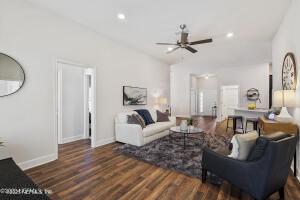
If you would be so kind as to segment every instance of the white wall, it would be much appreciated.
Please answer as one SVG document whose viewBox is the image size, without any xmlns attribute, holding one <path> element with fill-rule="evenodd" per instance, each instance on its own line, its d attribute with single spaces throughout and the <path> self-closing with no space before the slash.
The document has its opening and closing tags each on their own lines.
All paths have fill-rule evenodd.
<svg viewBox="0 0 300 200">
<path fill-rule="evenodd" d="M 262 103 L 257 105 L 257 107 L 264 108 L 268 108 L 269 88 L 269 64 L 263 64 L 229 67 L 224 66 L 220 67 L 200 66 L 192 66 L 180 64 L 171 66 L 171 101 L 172 113 L 175 115 L 189 115 L 189 108 L 190 96 L 189 92 L 190 88 L 190 74 L 215 74 L 218 81 L 219 87 L 222 85 L 239 85 L 240 87 L 241 106 L 247 106 L 247 102 L 246 95 L 247 90 L 253 87 L 259 89 L 261 96 Z"/>
<path fill-rule="evenodd" d="M 82 139 L 84 136 L 84 72 L 85 72 L 84 68 L 77 67 L 72 65 L 59 63 L 59 67 L 61 68 L 61 85 L 62 89 L 61 93 L 62 115 L 62 142 L 64 143 L 76 140 L 77 139 Z"/>
<path fill-rule="evenodd" d="M 24 87 L 16 94 L 0 99 L 0 136 L 6 141 L 5 145 L 8 146 L 14 158 L 23 168 L 27 168 L 35 164 L 39 164 L 56 158 L 55 151 L 56 142 L 55 137 L 55 97 L 54 93 L 55 83 L 55 67 L 57 58 L 64 59 L 96 67 L 96 97 L 97 101 L 96 132 L 96 143 L 99 145 L 113 141 L 114 137 L 114 123 L 113 119 L 119 111 L 132 108 L 122 106 L 122 86 L 126 85 L 143 87 L 148 88 L 148 105 L 154 105 L 153 95 L 160 95 L 169 97 L 169 67 L 165 64 L 146 55 L 110 40 L 71 21 L 48 11 L 21 0 L 0 0 L 0 51 L 13 57 L 22 65 L 26 74 L 26 81 Z"/>
<path fill-rule="evenodd" d="M 215 77 L 210 77 L 207 79 L 203 77 L 199 78 L 197 78 L 197 85 L 198 89 L 207 90 L 217 90 L 218 88 L 218 79 Z"/>
<path fill-rule="evenodd" d="M 281 80 L 281 73 L 283 60 L 286 53 L 290 52 L 294 53 L 297 65 L 298 82 L 297 87 L 297 101 L 300 102 L 300 91 L 299 84 L 300 80 L 299 76 L 300 70 L 300 28 L 299 24 L 300 14 L 299 12 L 300 8 L 300 0 L 293 0 L 290 7 L 273 41 L 272 52 L 273 74 L 273 78 L 274 90 L 282 89 Z M 290 113 L 292 113 L 296 122 L 297 122 L 300 127 L 300 108 L 293 108 L 295 109 L 290 109 Z M 298 156 L 297 161 L 298 159 L 297 167 L 299 173 L 300 170 L 300 147 L 299 149 L 300 144 L 298 144 Z"/>
</svg>

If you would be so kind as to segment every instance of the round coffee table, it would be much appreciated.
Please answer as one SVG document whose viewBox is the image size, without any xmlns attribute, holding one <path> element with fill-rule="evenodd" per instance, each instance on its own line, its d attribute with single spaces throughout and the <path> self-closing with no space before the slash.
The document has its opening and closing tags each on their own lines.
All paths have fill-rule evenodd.
<svg viewBox="0 0 300 200">
<path fill-rule="evenodd" d="M 170 136 L 173 133 L 177 133 L 183 135 L 183 139 L 184 149 L 186 148 L 186 137 L 187 139 L 188 135 L 201 134 L 202 134 L 202 138 L 204 142 L 204 133 L 203 129 L 195 127 L 191 128 L 190 127 L 186 130 L 182 130 L 181 131 L 180 126 L 175 126 L 177 127 L 171 127 L 169 130 Z"/>
</svg>

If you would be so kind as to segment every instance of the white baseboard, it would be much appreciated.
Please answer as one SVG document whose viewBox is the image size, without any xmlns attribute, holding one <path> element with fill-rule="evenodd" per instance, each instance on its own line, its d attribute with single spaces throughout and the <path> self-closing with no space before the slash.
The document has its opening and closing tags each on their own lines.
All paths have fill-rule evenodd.
<svg viewBox="0 0 300 200">
<path fill-rule="evenodd" d="M 25 170 L 41 165 L 55 160 L 58 159 L 56 154 L 51 154 L 43 156 L 42 156 L 34 159 L 19 163 L 17 163 L 19 167 L 23 170 Z"/>
<path fill-rule="evenodd" d="M 93 146 L 93 147 L 97 147 L 105 145 L 111 143 L 115 142 L 115 138 L 113 137 L 109 138 L 96 141 L 94 145 Z"/>
<path fill-rule="evenodd" d="M 63 138 L 62 141 L 63 145 L 65 143 L 73 142 L 79 140 L 84 139 L 84 136 L 83 135 L 80 135 L 71 137 L 65 138 Z"/>
</svg>

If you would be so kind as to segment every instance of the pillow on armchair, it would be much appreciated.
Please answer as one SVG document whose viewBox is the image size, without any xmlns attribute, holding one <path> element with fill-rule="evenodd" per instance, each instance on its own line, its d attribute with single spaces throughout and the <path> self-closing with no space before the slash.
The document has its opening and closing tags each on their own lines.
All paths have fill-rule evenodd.
<svg viewBox="0 0 300 200">
<path fill-rule="evenodd" d="M 257 138 L 255 146 L 253 147 L 247 159 L 247 161 L 253 161 L 257 160 L 263 156 L 268 143 L 269 143 L 269 140 L 265 139 L 267 138 L 260 137 L 258 138 Z"/>
<path fill-rule="evenodd" d="M 236 138 L 239 145 L 239 151 L 238 158 L 236 159 L 243 160 L 247 160 L 248 156 L 252 149 L 255 145 L 256 140 L 258 137 L 258 133 L 255 131 L 244 134 L 237 134 Z"/>
<path fill-rule="evenodd" d="M 253 147 L 255 146 L 257 138 L 258 138 L 258 133 L 255 131 L 251 132 L 250 132 L 243 134 L 238 134 L 234 135 L 231 142 L 232 144 L 232 150 L 230 155 L 227 156 L 233 158 L 240 160 L 247 160 L 248 157 Z"/>
</svg>

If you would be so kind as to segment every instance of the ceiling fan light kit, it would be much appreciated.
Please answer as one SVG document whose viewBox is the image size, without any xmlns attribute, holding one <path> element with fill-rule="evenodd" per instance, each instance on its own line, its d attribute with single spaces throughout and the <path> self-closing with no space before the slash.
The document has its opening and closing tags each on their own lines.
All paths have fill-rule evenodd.
<svg viewBox="0 0 300 200">
<path fill-rule="evenodd" d="M 188 38 L 188 34 L 189 34 L 186 30 L 186 26 L 187 25 L 183 24 L 181 25 L 180 26 L 181 32 L 181 36 L 180 40 L 179 40 L 175 43 L 155 43 L 158 45 L 167 45 L 178 46 L 169 50 L 168 48 L 167 54 L 171 53 L 179 49 L 185 49 L 192 53 L 196 53 L 198 51 L 190 46 L 195 45 L 209 43 L 213 42 L 213 40 L 211 38 L 209 39 L 200 40 L 191 42 L 189 42 Z"/>
</svg>

